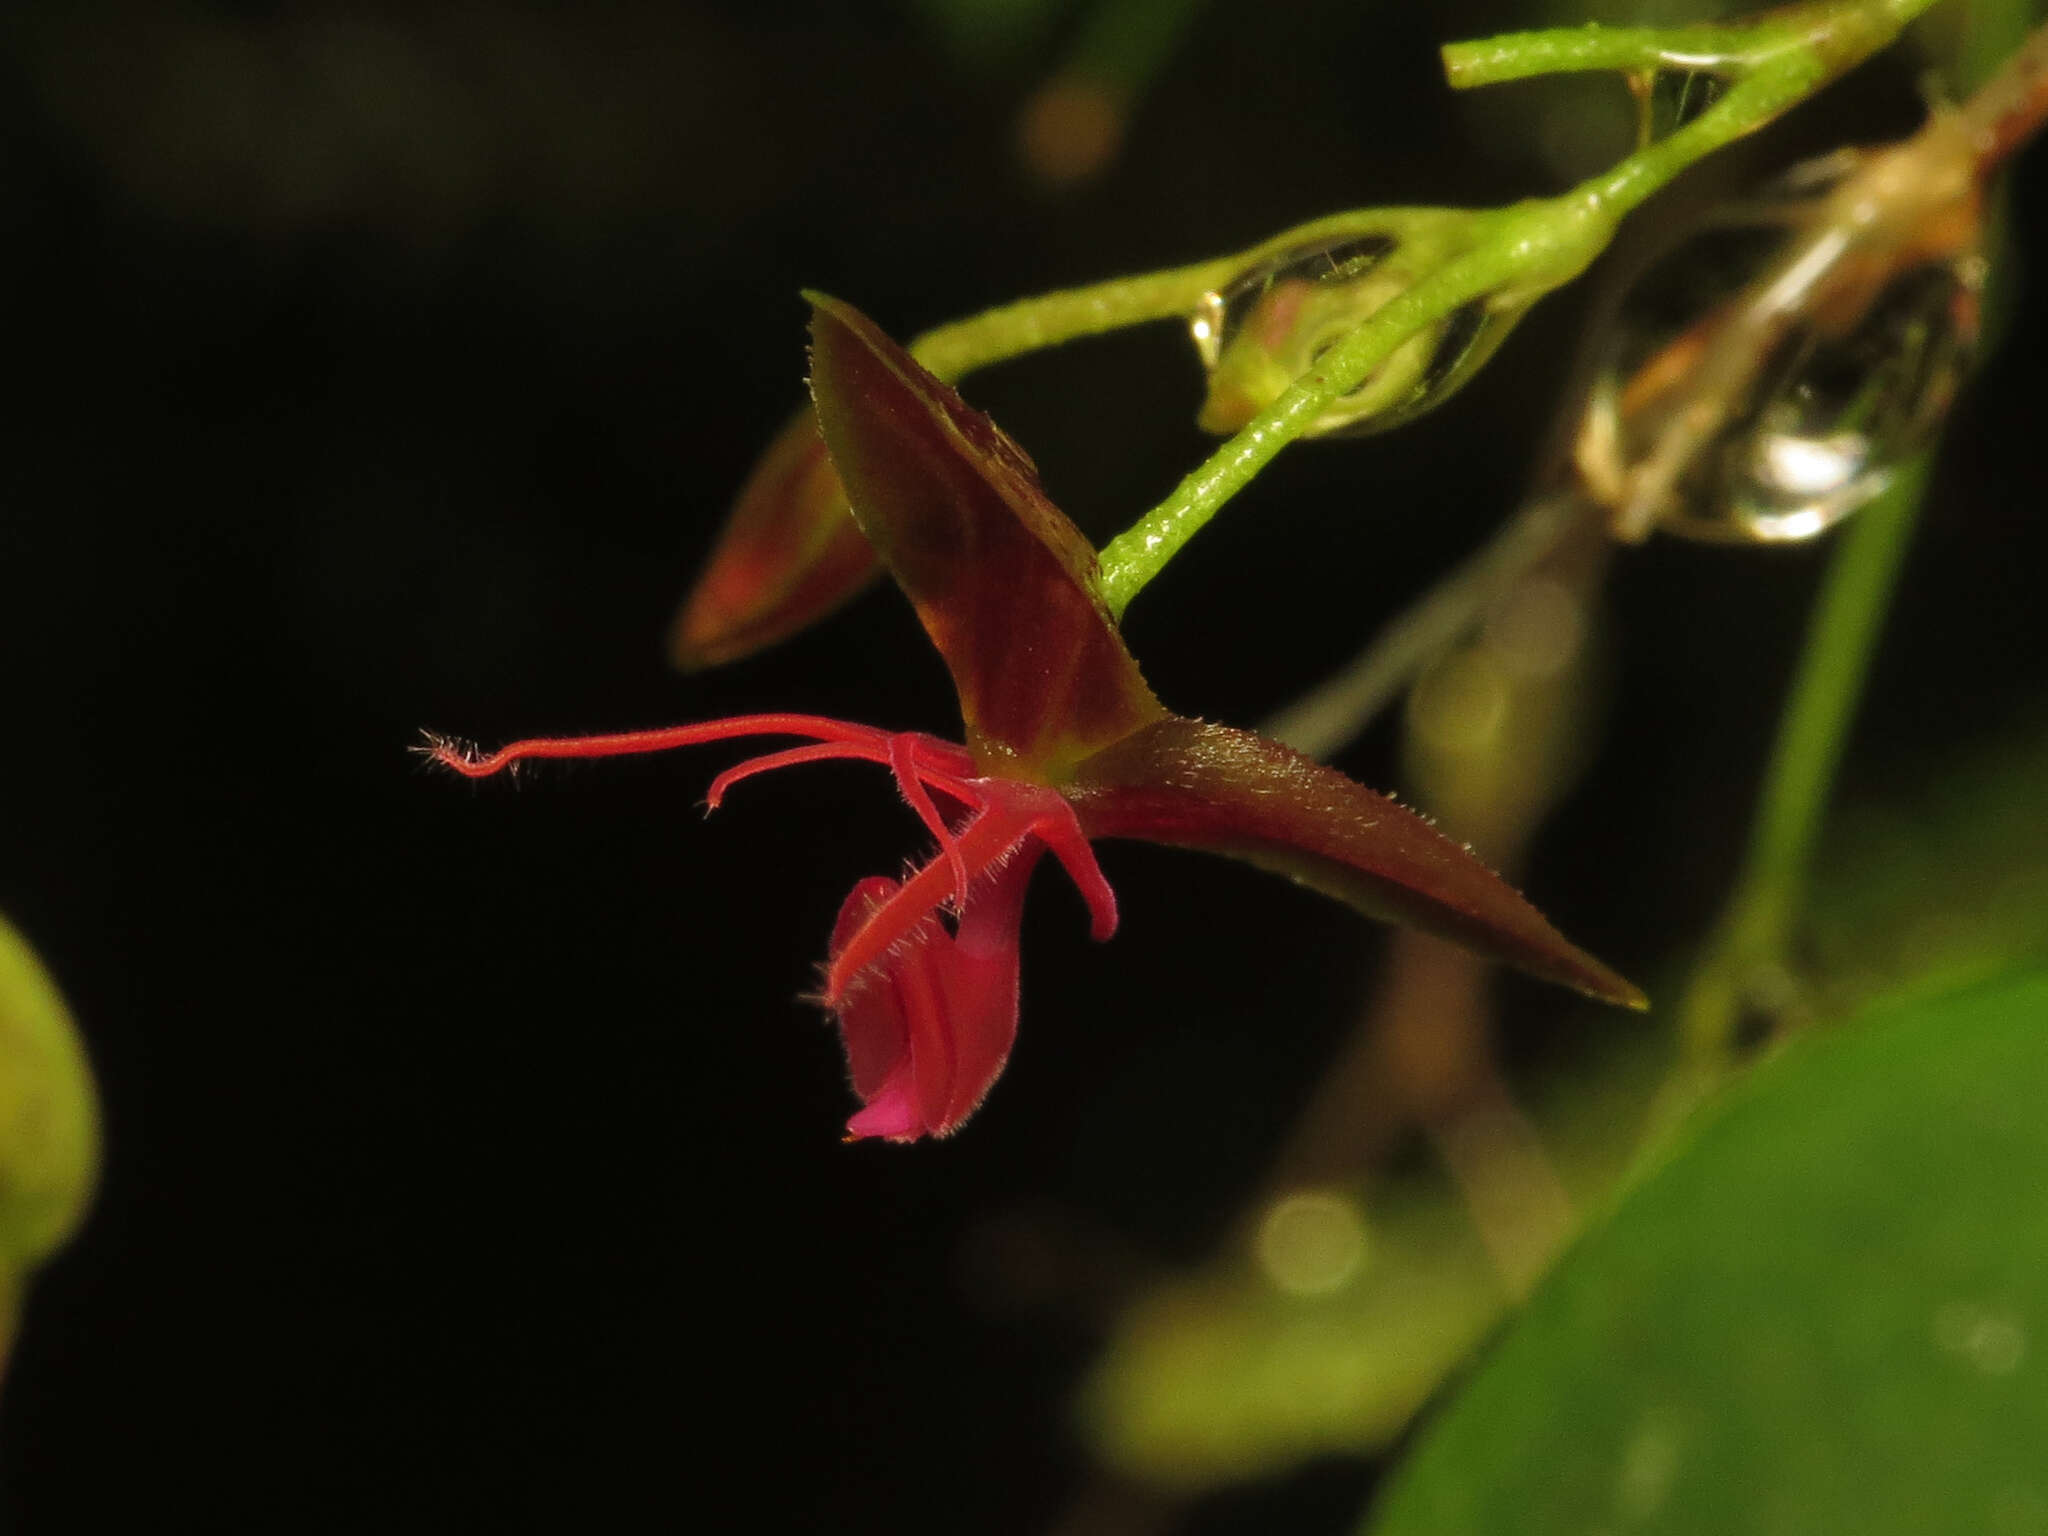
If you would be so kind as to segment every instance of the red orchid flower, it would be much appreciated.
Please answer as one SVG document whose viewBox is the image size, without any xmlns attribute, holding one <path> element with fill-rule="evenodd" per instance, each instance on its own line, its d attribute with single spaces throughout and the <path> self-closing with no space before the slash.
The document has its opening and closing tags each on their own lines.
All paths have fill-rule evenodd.
<svg viewBox="0 0 2048 1536">
<path fill-rule="evenodd" d="M 822 1000 L 837 1018 L 861 1110 L 848 1122 L 848 1136 L 911 1140 L 954 1131 L 978 1105 L 1006 1061 L 1017 1024 L 1019 927 L 1025 888 L 1040 857 L 1050 851 L 1083 893 L 1097 940 L 1113 934 L 1118 910 L 1089 841 L 1115 835 L 1227 853 L 1292 877 L 1375 915 L 1413 923 L 1601 999 L 1641 1008 L 1643 996 L 1623 978 L 1565 940 L 1528 902 L 1420 816 L 1270 739 L 1169 713 L 1147 687 L 1097 593 L 1093 549 L 1045 496 L 1022 450 L 853 308 L 814 296 L 812 384 L 822 436 L 861 530 L 913 604 L 953 675 L 966 727 L 966 745 L 809 716 L 766 714 L 622 735 L 523 741 L 482 757 L 436 741 L 431 755 L 465 775 L 486 776 L 525 758 L 612 756 L 764 734 L 808 738 L 719 774 L 706 797 L 715 808 L 735 782 L 774 769 L 845 757 L 886 765 L 939 849 L 901 882 L 878 876 L 858 883 L 842 907 L 829 944 Z"/>
</svg>

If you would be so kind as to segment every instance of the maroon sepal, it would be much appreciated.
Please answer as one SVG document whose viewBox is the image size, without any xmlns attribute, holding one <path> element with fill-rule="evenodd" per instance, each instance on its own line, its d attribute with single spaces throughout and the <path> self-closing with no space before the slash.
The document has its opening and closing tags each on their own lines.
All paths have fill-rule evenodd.
<svg viewBox="0 0 2048 1536">
<path fill-rule="evenodd" d="M 1532 905 L 1464 848 L 1419 816 L 1329 768 L 1258 734 L 1171 716 L 1146 727 L 1077 766 L 1062 789 L 1088 837 L 1129 837 L 1227 854 L 1281 874 L 1383 919 L 1407 923 L 1604 1001 L 1640 1009 L 1648 1005 L 1639 989 L 1561 936 Z"/>
<path fill-rule="evenodd" d="M 850 515 L 846 497 L 818 431 L 816 413 L 806 405 L 774 439 L 743 486 L 713 551 L 671 628 L 670 656 L 685 671 L 724 664 L 781 641 L 827 615 L 867 586 L 880 571 L 871 547 Z"/>
<path fill-rule="evenodd" d="M 823 435 L 862 529 L 911 602 L 954 677 L 970 748 L 986 773 L 1058 784 L 1073 764 L 1166 714 L 1138 671 L 1097 591 L 1095 553 L 1080 532 L 1046 497 L 1033 464 L 1019 447 L 856 310 L 814 294 L 812 386 Z"/>
</svg>

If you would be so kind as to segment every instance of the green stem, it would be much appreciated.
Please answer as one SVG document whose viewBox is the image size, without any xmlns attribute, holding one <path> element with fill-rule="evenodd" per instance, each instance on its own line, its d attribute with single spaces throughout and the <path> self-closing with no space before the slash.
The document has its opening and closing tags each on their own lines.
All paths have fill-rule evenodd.
<svg viewBox="0 0 2048 1536">
<path fill-rule="evenodd" d="M 1100 590 L 1112 613 L 1121 617 L 1129 603 L 1221 508 L 1291 441 L 1309 431 L 1336 401 L 1353 390 L 1409 338 L 1480 299 L 1505 324 L 1544 294 L 1574 278 L 1605 248 L 1619 219 L 1705 155 L 1760 127 L 1892 39 L 1904 21 L 1928 8 L 1935 0 L 1866 0 L 1862 3 L 1803 8 L 1762 46 L 1763 28 L 1751 33 L 1738 81 L 1699 118 L 1562 196 L 1472 215 L 1472 241 L 1462 252 L 1373 313 L 1180 483 L 1169 496 L 1101 550 Z"/>
<path fill-rule="evenodd" d="M 1566 196 L 1599 200 L 1615 219 L 1638 206 L 1690 166 L 1738 138 L 1760 128 L 1835 78 L 1822 57 L 1808 48 L 1777 53 L 1746 76 L 1698 118 L 1668 136 L 1645 147 Z"/>
<path fill-rule="evenodd" d="M 910 344 L 913 354 L 939 377 L 953 381 L 978 368 L 1065 342 L 1162 319 L 1188 319 L 1204 296 L 1254 267 L 1290 251 L 1355 235 L 1399 230 L 1418 210 L 1367 209 L 1343 212 L 1293 227 L 1248 249 L 1181 267 L 1124 277 L 1016 301 L 923 333 Z"/>
<path fill-rule="evenodd" d="M 1474 555 L 1389 622 L 1374 637 L 1368 647 L 1343 670 L 1261 723 L 1258 731 L 1311 757 L 1326 760 L 1360 736 L 1367 724 L 1410 687 L 1418 675 L 1474 627 L 1481 614 L 1556 549 L 1574 527 L 1596 513 L 1571 493 L 1533 497 Z"/>
<path fill-rule="evenodd" d="M 1234 258 L 1220 258 L 1183 267 L 1121 278 L 1017 301 L 923 333 L 911 343 L 911 352 L 939 377 L 952 381 L 989 364 L 1069 341 L 1155 320 L 1188 316 L 1205 293 L 1242 270 Z"/>
<path fill-rule="evenodd" d="M 1754 37 L 1719 25 L 1667 29 L 1589 26 L 1525 32 L 1445 45 L 1441 51 L 1447 78 L 1453 89 L 1467 89 L 1553 74 L 1595 71 L 1643 72 L 1674 68 L 1716 71 L 1744 62 L 1752 52 Z"/>
<path fill-rule="evenodd" d="M 1460 90 L 1552 74 L 1595 71 L 1634 73 L 1679 70 L 1729 74 L 1744 73 L 1789 50 L 1807 47 L 1828 55 L 1846 52 L 1865 57 L 1864 39 L 1875 33 L 1887 40 L 1928 5 L 1917 0 L 1820 0 L 1768 11 L 1746 21 L 1667 28 L 1585 26 L 1531 31 L 1445 45 L 1441 52 L 1450 85 Z"/>
<path fill-rule="evenodd" d="M 1932 451 L 1904 466 L 1893 485 L 1847 529 L 1827 573 L 1783 714 L 1740 874 L 1679 1007 L 1680 1061 L 1652 1110 L 1652 1135 L 1673 1125 L 1725 1077 L 1733 1065 L 1744 1012 L 1757 1004 L 1798 1005 L 1789 962 L 1794 928 L 1804 904 L 1817 839 L 1871 658 L 1926 489 Z M 2048 26 L 2020 41 L 2038 6 L 2022 2 L 1973 10 L 1962 78 L 1980 86 L 1962 110 L 1975 118 L 1985 170 L 2019 136 L 2002 127 L 2014 114 L 2037 116 L 2041 78 L 2048 72 Z M 1986 314 L 1997 315 L 2005 284 L 1995 278 Z M 1986 244 L 1996 248 L 2000 218 L 1994 214 Z M 1988 324 L 1986 345 L 1997 328 Z"/>
<path fill-rule="evenodd" d="M 1485 249 L 1442 267 L 1383 306 L 1320 360 L 1315 372 L 1302 376 L 1182 481 L 1168 498 L 1101 549 L 1099 589 L 1112 614 L 1120 617 L 1131 601 L 1228 500 L 1252 480 L 1281 449 L 1312 426 L 1339 397 L 1353 389 L 1403 342 L 1430 324 L 1489 291 L 1494 273 L 1474 257 L 1489 254 Z"/>
<path fill-rule="evenodd" d="M 1926 485 L 1929 461 L 1924 455 L 1903 469 L 1891 487 L 1847 529 L 1826 577 L 1785 712 L 1750 845 L 1743 889 L 1768 895 L 1774 904 L 1795 903 L 1804 886 L 1813 841 L 1828 795 Z"/>
<path fill-rule="evenodd" d="M 1931 455 L 1922 455 L 1901 470 L 1893 485 L 1845 529 L 1816 604 L 1805 647 L 1786 701 L 1742 869 L 1718 927 L 1681 1004 L 1679 1019 L 1683 1055 L 1676 1093 L 1682 1109 L 1720 1077 L 1730 1063 L 1744 1009 L 1777 989 L 1787 970 L 1791 929 L 1804 899 L 1815 841 L 1926 485 Z"/>
</svg>

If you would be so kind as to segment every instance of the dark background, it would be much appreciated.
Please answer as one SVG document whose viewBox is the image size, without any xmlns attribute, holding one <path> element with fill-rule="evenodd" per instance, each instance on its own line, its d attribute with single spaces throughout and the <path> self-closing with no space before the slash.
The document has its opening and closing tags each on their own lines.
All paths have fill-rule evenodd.
<svg viewBox="0 0 2048 1536">
<path fill-rule="evenodd" d="M 1510 5 L 1202 7 L 1133 116 L 1123 158 L 1086 186 L 1050 190 L 1019 168 L 1014 120 L 1071 19 L 995 42 L 923 8 L 781 3 L 444 10 L 300 3 L 12 9 L 0 25 L 0 298 L 17 400 L 0 426 L 0 651 L 8 721 L 0 905 L 43 951 L 86 1033 L 106 1102 L 106 1175 L 84 1234 L 38 1281 L 0 1404 L 0 1524 L 30 1531 L 175 1517 L 219 1529 L 603 1528 L 650 1509 L 697 1528 L 1033 1532 L 1066 1509 L 1084 1462 L 1067 1426 L 1067 1395 L 1122 1285 L 1215 1239 L 1312 1082 L 1380 941 L 1348 914 L 1244 870 L 1140 847 L 1107 849 L 1126 928 L 1097 951 L 1073 895 L 1048 878 L 1027 919 L 1024 1023 L 1012 1069 L 962 1136 L 916 1149 L 838 1144 L 850 1098 L 827 1020 L 802 1000 L 843 891 L 915 851 L 921 835 L 877 772 L 834 767 L 750 784 L 708 825 L 695 802 L 728 751 L 570 767 L 475 786 L 426 772 L 408 750 L 424 725 L 475 738 L 616 729 L 772 707 L 954 733 L 944 673 L 889 591 L 775 653 L 699 679 L 666 669 L 661 636 L 736 484 L 800 395 L 803 284 L 849 297 L 899 336 L 1020 294 L 1231 250 L 1312 215 L 1372 202 L 1494 202 L 1554 189 L 1624 147 L 1619 87 L 1594 79 L 1453 100 L 1431 58 L 1436 42 L 1527 20 Z M 1328 671 L 1512 506 L 1544 437 L 1585 309 L 1578 289 L 1545 304 L 1456 403 L 1394 436 L 1292 451 L 1135 605 L 1127 632 L 1162 697 L 1183 711 L 1248 724 Z M 1526 883 L 1566 930 L 1651 981 L 1707 921 L 1727 878 L 1822 551 L 1728 552 L 1657 543 L 1619 562 L 1609 747 L 1542 843 Z M 1851 785 L 1892 783 L 2026 711 L 2041 685 L 2040 304 L 2023 281 L 2003 350 L 1963 399 L 1848 771 Z M 1160 327 L 995 369 L 967 389 L 1038 456 L 1053 494 L 1098 538 L 1150 506 L 1201 453 L 1192 349 Z M 1913 60 L 1885 61 L 1743 154 L 1753 166 L 1917 121 Z M 1331 1467 L 1210 1505 L 1204 1529 L 1341 1528 L 1370 1474 Z M 1344 762 L 1371 783 L 1390 781 L 1392 731 L 1379 729 Z M 2019 197 L 2014 238 L 2038 248 L 2040 201 Z"/>
</svg>

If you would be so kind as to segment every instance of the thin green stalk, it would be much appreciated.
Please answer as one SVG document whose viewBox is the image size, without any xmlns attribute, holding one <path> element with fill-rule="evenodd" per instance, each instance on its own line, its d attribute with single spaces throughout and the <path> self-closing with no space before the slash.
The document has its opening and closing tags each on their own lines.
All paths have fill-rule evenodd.
<svg viewBox="0 0 2048 1536">
<path fill-rule="evenodd" d="M 1205 295 L 1260 264 L 1286 252 L 1363 233 L 1389 231 L 1398 233 L 1415 210 L 1369 209 L 1343 212 L 1293 227 L 1246 250 L 1176 268 L 1128 276 L 1015 301 L 923 333 L 910 344 L 913 354 L 939 377 L 953 381 L 978 368 L 1050 346 L 1156 320 L 1189 318 Z"/>
<path fill-rule="evenodd" d="M 1692 164 L 1732 140 L 1757 129 L 1891 40 L 1902 24 L 1935 0 L 1865 0 L 1787 12 L 1782 26 L 1725 29 L 1738 77 L 1725 94 L 1691 123 L 1561 196 L 1472 215 L 1474 238 L 1464 251 L 1379 309 L 1181 482 L 1171 495 L 1102 549 L 1101 593 L 1117 616 L 1229 499 L 1411 337 L 1482 299 L 1504 321 L 1583 271 L 1611 239 L 1618 220 Z M 1570 67 L 1552 41 L 1535 50 L 1529 73 L 1548 57 L 1551 68 Z M 1681 31 L 1696 42 L 1702 28 Z M 1523 34 L 1552 40 L 1561 34 Z"/>
<path fill-rule="evenodd" d="M 1447 76 L 1453 88 L 1466 89 L 1558 73 L 1609 71 L 1635 73 L 1680 70 L 1732 73 L 1756 67 L 1773 56 L 1793 48 L 1856 46 L 1856 35 L 1876 30 L 1888 38 L 1926 7 L 1911 0 L 1822 0 L 1818 3 L 1769 10 L 1747 21 L 1666 28 L 1586 26 L 1529 31 L 1446 45 L 1442 51 Z"/>
<path fill-rule="evenodd" d="M 1924 454 L 1903 469 L 1891 487 L 1851 524 L 1828 570 L 1782 721 L 1749 847 L 1740 898 L 1778 907 L 1796 906 L 1802 896 L 1815 838 L 1901 564 L 1925 491 L 1930 460 Z"/>
<path fill-rule="evenodd" d="M 1671 1125 L 1731 1069 L 1745 1010 L 1798 1005 L 1789 960 L 1793 931 L 1804 903 L 1815 844 L 1873 651 L 1924 494 L 1932 453 L 1906 466 L 1887 492 L 1857 517 L 1829 567 L 1781 722 L 1741 872 L 1690 982 L 1679 1012 L 1681 1060 L 1657 1107 L 1653 1126 Z M 1963 75 L 1979 87 L 1961 110 L 1974 116 L 1985 170 L 2038 124 L 2048 63 L 2048 26 L 2022 38 L 2038 5 L 2020 4 L 1974 11 Z M 2001 313 L 2004 283 L 1994 281 L 1986 315 Z M 1996 248 L 2001 219 L 1994 214 L 1987 243 Z"/>
<path fill-rule="evenodd" d="M 1702 115 L 1665 138 L 1648 145 L 1558 201 L 1582 198 L 1597 202 L 1617 221 L 1698 161 L 1735 140 L 1757 130 L 1808 97 L 1839 74 L 1816 50 L 1802 48 L 1776 53 L 1741 80 Z"/>
<path fill-rule="evenodd" d="M 1224 257 L 1173 269 L 1136 275 L 1020 300 L 925 332 L 911 343 L 911 352 L 938 376 L 951 381 L 984 366 L 1053 345 L 1159 319 L 1187 316 L 1207 292 L 1242 271 L 1239 257 Z"/>
<path fill-rule="evenodd" d="M 1226 502 L 1260 473 L 1282 448 L 1313 426 L 1336 400 L 1353 389 L 1407 339 L 1494 288 L 1507 243 L 1497 238 L 1442 267 L 1387 303 L 1321 358 L 1316 371 L 1299 379 L 1182 481 L 1170 496 L 1101 550 L 1099 587 L 1111 612 L 1120 617 L 1133 597 L 1153 579 Z M 1565 225 L 1538 226 L 1532 221 L 1531 234 L 1540 238 L 1570 232 Z"/>
<path fill-rule="evenodd" d="M 1442 54 L 1447 77 L 1453 88 L 1467 89 L 1553 74 L 1600 71 L 1631 73 L 1673 69 L 1719 70 L 1744 60 L 1749 54 L 1745 37 L 1736 37 L 1724 26 L 1658 28 L 1590 26 L 1525 32 L 1445 45 Z"/>
<path fill-rule="evenodd" d="M 1311 757 L 1326 760 L 1356 739 L 1377 715 L 1407 690 L 1419 674 L 1474 627 L 1481 614 L 1554 550 L 1573 527 L 1593 515 L 1585 504 L 1570 494 L 1546 494 L 1527 501 L 1485 546 L 1388 623 L 1357 658 L 1334 676 L 1262 722 L 1259 731 Z"/>
<path fill-rule="evenodd" d="M 1803 904 L 1815 844 L 1872 656 L 1925 491 L 1931 456 L 1924 454 L 1903 468 L 1891 486 L 1844 530 L 1820 592 L 1796 674 L 1786 701 L 1741 874 L 1679 1009 L 1682 1060 L 1659 1118 L 1667 1121 L 1694 1103 L 1729 1068 L 1745 1010 L 1771 1005 L 1786 992 L 1791 929 Z"/>
</svg>

